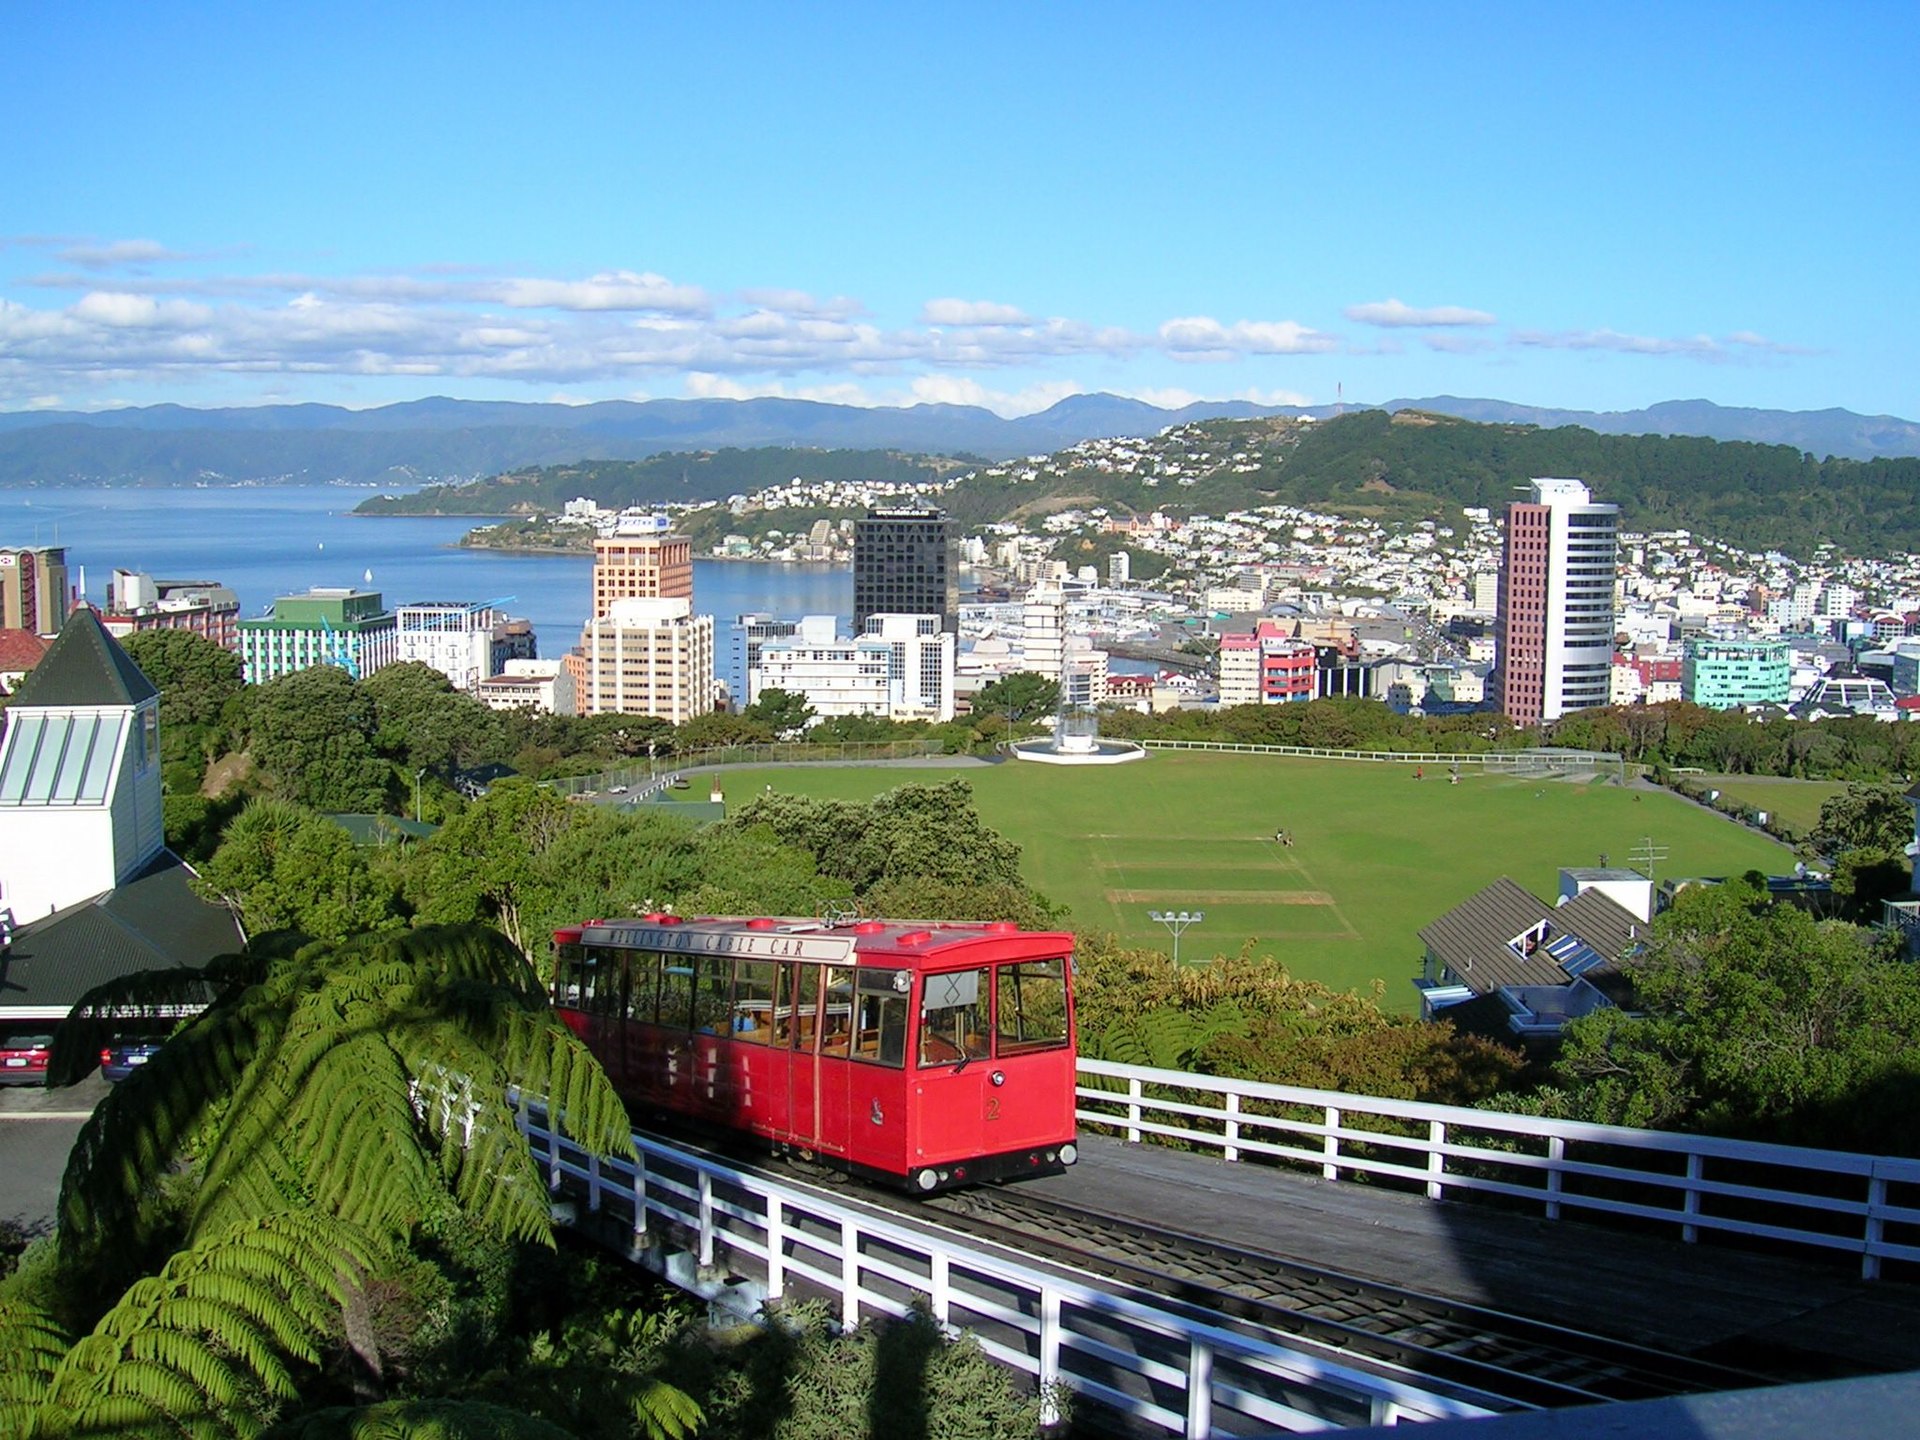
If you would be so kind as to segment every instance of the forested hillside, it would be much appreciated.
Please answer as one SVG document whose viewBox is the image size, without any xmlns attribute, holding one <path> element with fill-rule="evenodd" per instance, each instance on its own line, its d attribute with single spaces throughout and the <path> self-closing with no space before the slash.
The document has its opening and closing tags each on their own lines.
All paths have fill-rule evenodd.
<svg viewBox="0 0 1920 1440">
<path fill-rule="evenodd" d="M 765 448 L 665 454 L 641 461 L 593 461 L 518 470 L 476 483 L 366 501 L 362 513 L 520 515 L 556 512 L 576 495 L 613 507 L 713 500 L 799 481 L 938 483 L 960 477 L 939 501 L 965 525 L 973 526 L 1074 504 L 1129 511 L 1220 512 L 1275 503 L 1409 520 L 1453 516 L 1463 506 L 1502 507 L 1531 476 L 1584 479 L 1599 498 L 1621 504 L 1627 525 L 1639 529 L 1685 528 L 1746 548 L 1804 554 L 1826 541 L 1863 556 L 1920 549 L 1920 459 L 1818 459 L 1790 447 L 1683 437 L 1603 435 L 1584 428 L 1483 424 L 1420 412 L 1363 411 L 1318 423 L 1283 417 L 1192 422 L 1143 440 L 1090 440 L 1040 459 L 992 464 L 896 451 Z"/>
<path fill-rule="evenodd" d="M 937 482 L 967 469 L 971 461 L 886 450 L 830 450 L 781 447 L 664 454 L 637 461 L 604 460 L 518 469 L 472 485 L 430 486 L 410 495 L 373 497 L 357 507 L 357 513 L 396 515 L 494 515 L 557 511 L 570 499 L 583 496 L 609 508 L 715 500 L 780 485 L 790 481 L 854 480 L 905 483 Z"/>
</svg>

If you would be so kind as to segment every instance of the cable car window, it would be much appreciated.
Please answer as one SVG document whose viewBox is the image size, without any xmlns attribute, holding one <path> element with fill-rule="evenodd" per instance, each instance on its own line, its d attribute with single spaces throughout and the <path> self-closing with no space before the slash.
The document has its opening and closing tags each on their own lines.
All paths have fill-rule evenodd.
<svg viewBox="0 0 1920 1440">
<path fill-rule="evenodd" d="M 741 959 L 738 966 L 733 1002 L 733 1035 L 735 1039 L 754 1044 L 766 1044 L 772 1039 L 775 1004 L 774 990 L 776 972 L 785 967 L 768 960 Z"/>
<path fill-rule="evenodd" d="M 1069 1031 L 1065 960 L 1059 958 L 998 966 L 997 1052 L 1003 1056 L 1063 1047 L 1068 1043 Z"/>
<path fill-rule="evenodd" d="M 827 969 L 819 1024 L 821 1041 L 820 1054 L 844 1057 L 848 1054 L 852 1032 L 854 971 L 842 968 Z"/>
<path fill-rule="evenodd" d="M 731 955 L 706 955 L 699 958 L 697 966 L 699 972 L 694 1001 L 694 1029 L 702 1034 L 727 1034 L 731 1021 L 732 974 L 734 961 Z"/>
<path fill-rule="evenodd" d="M 938 1066 L 986 1058 L 990 1053 L 988 969 L 929 974 L 923 977 L 920 1023 L 919 1063 L 923 1066 Z"/>
<path fill-rule="evenodd" d="M 627 1014 L 629 1019 L 650 1023 L 656 1020 L 662 957 L 657 952 L 643 950 L 631 950 L 627 952 L 628 969 L 631 979 L 631 990 Z"/>
<path fill-rule="evenodd" d="M 601 947 L 588 947 L 585 953 L 580 988 L 580 1007 L 586 1014 L 597 1015 L 603 1013 L 604 993 L 608 983 L 608 967 L 605 962 L 608 952 Z"/>
<path fill-rule="evenodd" d="M 691 1022 L 694 970 L 679 957 L 662 955 L 662 959 L 668 962 L 662 967 L 658 1024 L 684 1030 L 690 1028 Z"/>
<path fill-rule="evenodd" d="M 801 963 L 788 963 L 781 966 L 781 991 L 776 1004 L 773 1043 L 811 1050 L 817 1035 L 821 966 Z"/>
<path fill-rule="evenodd" d="M 852 1050 L 853 1058 L 898 1068 L 905 1064 L 910 973 L 906 971 L 861 968 L 857 972 L 854 1043 Z"/>
<path fill-rule="evenodd" d="M 583 950 L 578 944 L 561 944 L 557 949 L 553 1002 L 556 1007 L 579 1009 L 583 976 Z"/>
</svg>

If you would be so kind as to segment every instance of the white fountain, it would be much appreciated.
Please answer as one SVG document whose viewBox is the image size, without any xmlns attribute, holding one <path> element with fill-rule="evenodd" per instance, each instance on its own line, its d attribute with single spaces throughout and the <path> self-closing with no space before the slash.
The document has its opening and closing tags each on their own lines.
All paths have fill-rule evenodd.
<svg viewBox="0 0 1920 1440">
<path fill-rule="evenodd" d="M 1098 734 L 1097 714 L 1088 708 L 1069 709 L 1064 706 L 1056 716 L 1052 736 L 1013 742 L 1010 748 L 1016 759 L 1059 765 L 1113 765 L 1146 758 L 1145 747 L 1133 742 L 1100 738 Z"/>
</svg>

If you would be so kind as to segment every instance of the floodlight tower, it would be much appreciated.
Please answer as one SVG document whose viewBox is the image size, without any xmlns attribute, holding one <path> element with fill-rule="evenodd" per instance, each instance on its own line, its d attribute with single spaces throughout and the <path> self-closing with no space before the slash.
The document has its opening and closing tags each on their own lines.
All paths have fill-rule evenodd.
<svg viewBox="0 0 1920 1440">
<path fill-rule="evenodd" d="M 1177 966 L 1179 962 L 1180 936 L 1186 928 L 1204 921 L 1204 911 L 1164 911 L 1154 910 L 1149 912 L 1149 919 L 1167 926 L 1172 936 L 1172 957 Z"/>
</svg>

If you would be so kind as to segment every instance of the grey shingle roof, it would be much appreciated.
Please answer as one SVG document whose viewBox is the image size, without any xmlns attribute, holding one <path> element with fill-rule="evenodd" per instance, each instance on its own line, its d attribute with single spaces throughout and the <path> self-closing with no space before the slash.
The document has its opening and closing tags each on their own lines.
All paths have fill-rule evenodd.
<svg viewBox="0 0 1920 1440">
<path fill-rule="evenodd" d="M 1571 983 L 1572 976 L 1542 947 L 1529 957 L 1516 953 L 1509 942 L 1542 921 L 1549 922 L 1552 936 L 1575 936 L 1604 958 L 1581 976 L 1610 993 L 1624 986 L 1615 963 L 1624 952 L 1644 938 L 1647 927 L 1630 912 L 1598 890 L 1588 889 L 1558 907 L 1549 905 L 1505 876 L 1417 932 L 1430 951 L 1479 996 L 1506 986 L 1559 986 Z"/>
<path fill-rule="evenodd" d="M 132 706 L 156 696 L 159 692 L 103 626 L 94 611 L 83 606 L 71 612 L 43 658 L 23 679 L 12 702 L 12 708 L 35 707 Z"/>
<path fill-rule="evenodd" d="M 218 955 L 238 952 L 244 940 L 229 912 L 196 896 L 188 886 L 189 869 L 165 851 L 143 873 L 105 896 L 69 907 L 16 930 L 11 947 L 0 955 L 0 1014 L 13 1007 L 70 1007 L 81 995 L 100 984 L 145 970 L 201 966 Z"/>
<path fill-rule="evenodd" d="M 1553 914 L 1553 908 L 1505 876 L 1418 931 L 1421 939 L 1475 994 L 1486 994 L 1504 985 L 1550 985 L 1567 983 L 1563 970 L 1542 952 L 1526 958 L 1515 953 L 1507 942 Z"/>
</svg>

